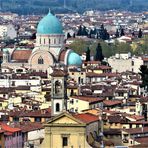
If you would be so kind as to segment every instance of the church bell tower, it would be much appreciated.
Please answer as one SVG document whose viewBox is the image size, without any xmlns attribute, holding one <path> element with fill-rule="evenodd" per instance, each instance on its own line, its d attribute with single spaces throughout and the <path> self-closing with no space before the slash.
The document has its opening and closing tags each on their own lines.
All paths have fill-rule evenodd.
<svg viewBox="0 0 148 148">
<path fill-rule="evenodd" d="M 67 73 L 62 70 L 58 68 L 54 68 L 56 69 L 53 69 L 53 73 L 49 74 L 51 75 L 51 115 L 54 116 L 60 114 L 62 111 L 67 110 L 67 89 L 66 85 L 67 77 Z"/>
</svg>

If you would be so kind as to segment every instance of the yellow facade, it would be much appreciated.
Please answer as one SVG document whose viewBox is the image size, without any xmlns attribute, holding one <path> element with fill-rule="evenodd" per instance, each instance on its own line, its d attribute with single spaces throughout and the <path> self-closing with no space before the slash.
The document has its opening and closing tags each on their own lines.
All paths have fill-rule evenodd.
<svg viewBox="0 0 148 148">
<path fill-rule="evenodd" d="M 76 119 L 68 113 L 65 112 L 55 117 L 48 122 L 44 125 L 45 127 L 45 137 L 43 143 L 41 144 L 41 148 L 78 148 L 87 148 L 91 147 L 87 144 L 86 139 L 86 124 Z M 66 140 L 66 143 L 62 142 Z"/>
<path fill-rule="evenodd" d="M 82 113 L 84 109 L 85 110 L 90 108 L 89 102 L 87 101 L 85 101 L 78 99 L 70 97 L 69 96 L 68 109 L 68 110 L 72 111 L 76 111 L 76 109 L 78 113 Z M 73 103 L 71 103 L 72 101 L 73 99 Z"/>
<path fill-rule="evenodd" d="M 0 103 L 0 110 L 5 110 L 6 109 L 8 105 L 8 101 L 6 100 L 2 101 Z"/>
</svg>

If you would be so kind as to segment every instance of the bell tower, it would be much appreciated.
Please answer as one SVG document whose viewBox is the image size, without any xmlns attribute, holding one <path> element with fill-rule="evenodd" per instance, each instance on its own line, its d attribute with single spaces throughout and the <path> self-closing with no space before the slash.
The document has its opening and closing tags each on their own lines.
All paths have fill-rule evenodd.
<svg viewBox="0 0 148 148">
<path fill-rule="evenodd" d="M 54 72 L 50 74 L 51 76 L 51 115 L 54 116 L 60 114 L 62 111 L 67 110 L 67 89 L 66 85 L 67 77 L 67 72 L 64 71 L 58 68 L 54 68 L 53 71 Z"/>
</svg>

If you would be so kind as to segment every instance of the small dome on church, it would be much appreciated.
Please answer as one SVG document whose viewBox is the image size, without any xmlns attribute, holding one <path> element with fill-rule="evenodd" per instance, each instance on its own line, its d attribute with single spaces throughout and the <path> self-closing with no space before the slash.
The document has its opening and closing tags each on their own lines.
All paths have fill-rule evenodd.
<svg viewBox="0 0 148 148">
<path fill-rule="evenodd" d="M 82 61 L 79 55 L 76 53 L 72 51 L 72 52 L 69 53 L 67 61 L 69 67 L 70 66 L 74 66 L 72 65 L 77 66 L 81 66 L 82 65 Z"/>
<path fill-rule="evenodd" d="M 40 34 L 63 34 L 63 29 L 61 24 L 57 17 L 55 16 L 49 11 L 49 13 L 41 19 L 38 25 L 37 29 L 37 33 Z"/>
</svg>

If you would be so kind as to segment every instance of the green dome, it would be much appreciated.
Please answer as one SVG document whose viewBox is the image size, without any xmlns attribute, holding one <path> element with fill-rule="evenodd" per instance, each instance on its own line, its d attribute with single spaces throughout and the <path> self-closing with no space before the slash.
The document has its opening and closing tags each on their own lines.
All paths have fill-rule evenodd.
<svg viewBox="0 0 148 148">
<path fill-rule="evenodd" d="M 82 65 L 82 61 L 79 55 L 76 53 L 72 51 L 72 52 L 69 53 L 68 57 L 67 62 L 69 66 L 81 66 Z"/>
<path fill-rule="evenodd" d="M 63 34 L 63 29 L 61 24 L 57 17 L 52 14 L 49 12 L 46 16 L 41 19 L 38 25 L 37 30 L 37 34 Z"/>
</svg>

